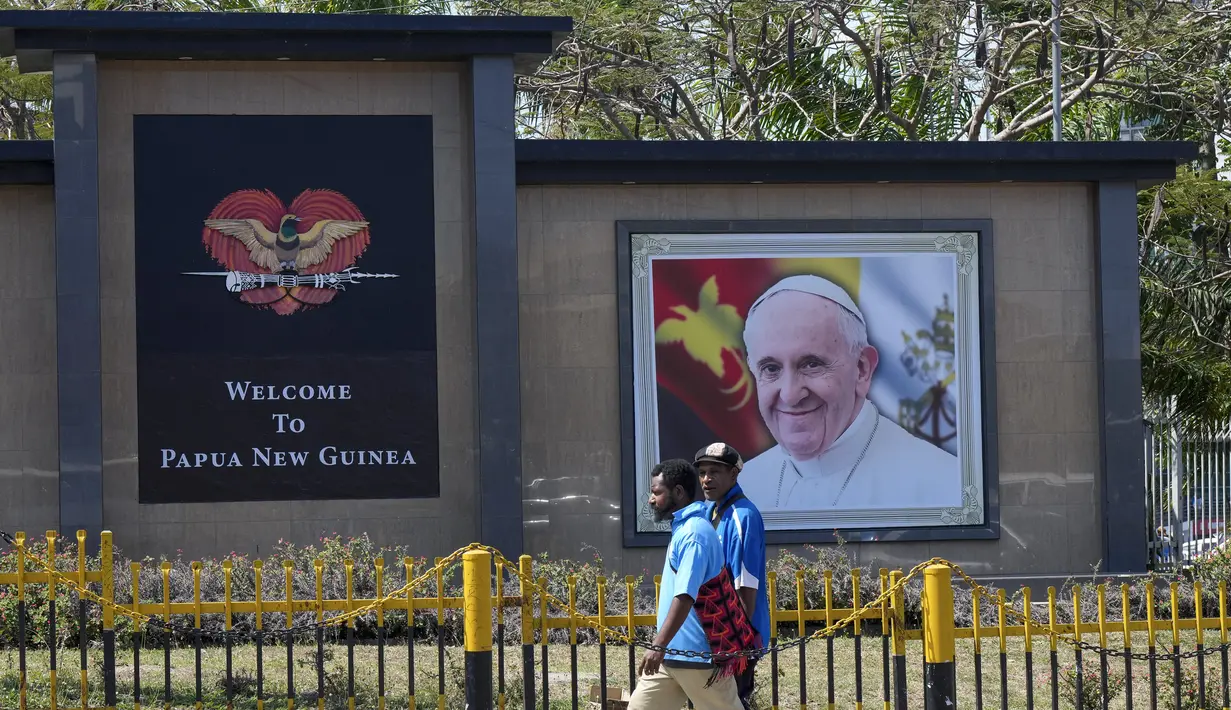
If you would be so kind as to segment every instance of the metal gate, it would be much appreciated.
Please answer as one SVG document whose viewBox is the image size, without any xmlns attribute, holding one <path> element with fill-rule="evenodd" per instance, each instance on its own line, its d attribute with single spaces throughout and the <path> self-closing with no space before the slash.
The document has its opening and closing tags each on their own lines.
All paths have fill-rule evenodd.
<svg viewBox="0 0 1231 710">
<path fill-rule="evenodd" d="M 1173 402 L 1146 404 L 1144 441 L 1147 519 L 1150 563 L 1154 570 L 1174 569 L 1209 554 L 1226 544 L 1226 522 L 1231 506 L 1231 421 L 1208 424 L 1185 422 L 1174 416 Z"/>
</svg>

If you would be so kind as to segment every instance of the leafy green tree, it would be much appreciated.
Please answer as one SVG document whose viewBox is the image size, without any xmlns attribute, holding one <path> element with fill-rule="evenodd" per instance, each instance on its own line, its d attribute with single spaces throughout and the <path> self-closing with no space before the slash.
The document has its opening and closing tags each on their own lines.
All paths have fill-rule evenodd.
<svg viewBox="0 0 1231 710">
<path fill-rule="evenodd" d="M 1231 414 L 1231 183 L 1217 179 L 1213 171 L 1181 169 L 1176 180 L 1140 194 L 1140 246 L 1143 385 L 1148 398 L 1175 396 L 1179 415 L 1207 421 L 1221 420 Z"/>
<path fill-rule="evenodd" d="M 569 1 L 564 10 L 576 18 L 577 32 L 535 76 L 522 77 L 525 134 L 555 137 L 673 139 L 900 140 L 1051 140 L 1051 4 L 1005 0 L 882 0 L 870 5 L 838 0 L 772 2 L 707 0 L 671 4 L 653 0 Z M 1068 0 L 1061 18 L 1063 45 L 1062 102 L 1066 140 L 1118 140 L 1122 123 L 1146 122 L 1148 138 L 1195 141 L 1203 147 L 1199 170 L 1182 169 L 1177 181 L 1142 194 L 1141 258 L 1144 394 L 1148 399 L 1176 395 L 1180 414 L 1209 420 L 1231 415 L 1231 259 L 1228 252 L 1231 186 L 1212 171 L 1231 100 L 1231 4 L 1125 0 Z M 501 12 L 551 12 L 553 7 L 506 0 L 484 0 Z"/>
<path fill-rule="evenodd" d="M 176 10 L 339 13 L 569 15 L 576 29 L 535 73 L 518 77 L 518 126 L 523 137 L 664 140 L 1049 140 L 1051 136 L 1051 6 L 1035 0 L 716 0 L 7 0 L 5 7 L 150 11 Z M 1146 397 L 1177 395 L 1182 412 L 1207 419 L 1231 414 L 1231 294 L 1228 240 L 1231 188 L 1214 174 L 1220 142 L 1231 128 L 1231 0 L 1065 0 L 1062 4 L 1062 107 L 1066 140 L 1118 140 L 1122 124 L 1145 124 L 1147 138 L 1196 141 L 1203 148 L 1199 168 L 1141 196 L 1142 349 Z M 50 137 L 52 129 L 49 79 L 18 74 L 12 60 L 0 65 L 0 128 L 12 139 Z"/>
<path fill-rule="evenodd" d="M 871 140 L 1030 140 L 1051 139 L 1051 4 L 1018 0 L 881 0 L 867 5 L 847 0 L 686 0 L 472 0 L 472 11 L 519 14 L 570 14 L 577 30 L 535 75 L 522 78 L 524 129 L 528 135 L 577 138 Z M 1162 134 L 1172 137 L 1196 132 L 1204 145 L 1227 126 L 1231 5 L 1138 0 L 1066 0 L 1061 18 L 1063 46 L 1062 97 L 1067 139 L 1116 140 L 1121 119 L 1172 117 Z"/>
<path fill-rule="evenodd" d="M 0 0 L 0 10 L 59 10 L 225 12 L 355 13 L 418 14 L 456 14 L 467 9 L 450 0 L 293 0 Z M 50 139 L 53 132 L 51 79 L 48 75 L 19 73 L 15 58 L 0 59 L 0 139 Z"/>
<path fill-rule="evenodd" d="M 17 140 L 50 138 L 52 131 L 51 102 L 51 85 L 49 76 L 19 74 L 14 59 L 0 60 L 0 128 L 4 138 Z"/>
</svg>

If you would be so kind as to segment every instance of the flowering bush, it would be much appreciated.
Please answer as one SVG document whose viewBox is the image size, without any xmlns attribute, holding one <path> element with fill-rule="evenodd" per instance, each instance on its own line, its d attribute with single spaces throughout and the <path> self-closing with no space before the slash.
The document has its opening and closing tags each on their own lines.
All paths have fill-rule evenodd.
<svg viewBox="0 0 1231 710">
<path fill-rule="evenodd" d="M 287 597 L 285 561 L 292 564 L 291 586 L 293 598 L 301 600 L 317 598 L 316 560 L 322 561 L 321 598 L 335 600 L 347 598 L 346 560 L 353 560 L 351 592 L 353 599 L 376 599 L 376 559 L 384 560 L 381 594 L 387 596 L 407 584 L 406 561 L 411 563 L 411 580 L 425 575 L 435 561 L 409 555 L 407 547 L 379 547 L 365 534 L 350 539 L 334 534 L 302 547 L 281 539 L 261 562 L 261 600 L 278 603 Z M 567 603 L 569 575 L 576 575 L 576 609 L 583 614 L 597 615 L 597 577 L 607 574 L 607 608 L 614 617 L 628 608 L 624 576 L 607 572 L 597 551 L 589 561 L 551 560 L 544 555 L 535 560 L 533 577 L 547 579 L 547 591 Z M 177 550 L 175 556 L 141 559 L 138 594 L 143 604 L 194 602 L 194 575 L 191 562 Z M 221 603 L 225 595 L 224 563 L 231 562 L 231 600 L 252 602 L 256 597 L 256 561 L 235 551 L 222 558 L 200 560 L 200 601 Z M 27 646 L 35 647 L 50 644 L 50 607 L 46 583 L 25 585 Z M 415 637 L 434 642 L 442 629 L 447 644 L 461 644 L 463 633 L 461 609 L 445 609 L 440 622 L 436 613 L 419 610 L 415 620 Z M 62 585 L 58 590 L 56 614 L 56 644 L 76 645 L 79 637 L 77 594 Z M 440 591 L 433 574 L 414 588 L 416 597 L 461 597 L 461 560 L 442 570 Z M 17 587 L 0 586 L 0 646 L 16 646 L 18 636 Z M 115 602 L 123 606 L 132 605 L 132 562 L 116 548 L 113 561 Z M 56 570 L 77 570 L 76 540 L 60 539 L 57 545 Z M 645 593 L 646 574 L 634 576 L 634 613 L 654 614 L 654 599 Z M 35 558 L 46 560 L 46 542 L 32 539 L 27 541 L 26 573 L 46 571 Z M 208 641 L 221 641 L 225 621 L 220 613 L 202 615 L 202 629 Z M 520 642 L 520 608 L 505 608 L 505 642 Z M 101 609 L 90 602 L 86 606 L 87 637 L 96 643 L 101 635 Z M 406 631 L 406 611 L 386 611 L 384 621 L 388 635 L 403 635 Z M 376 617 L 370 614 L 355 620 L 356 639 L 371 639 L 376 637 Z M 231 628 L 240 633 L 255 629 L 255 614 L 233 614 Z M 117 640 L 122 646 L 131 642 L 132 623 L 124 616 L 116 616 Z M 10 547 L 0 553 L 0 572 L 14 573 L 17 568 L 17 552 Z M 282 613 L 263 613 L 262 626 L 272 632 L 285 627 L 285 617 Z M 505 596 L 519 595 L 518 577 L 510 573 L 505 576 Z M 316 621 L 315 612 L 297 612 L 291 622 L 298 626 Z M 100 570 L 102 561 L 97 556 L 87 557 L 87 569 Z M 172 616 L 172 624 L 191 626 L 191 616 Z M 552 629 L 552 640 L 567 639 L 568 630 Z M 176 631 L 173 637 L 180 642 L 191 641 L 191 633 Z M 580 641 L 596 639 L 593 631 L 579 630 Z M 331 637 L 346 633 L 338 627 L 326 630 Z M 100 582 L 88 585 L 93 593 L 102 593 Z M 170 565 L 165 584 L 161 567 L 164 562 Z M 553 607 L 548 613 L 556 617 L 561 613 Z"/>
<path fill-rule="evenodd" d="M 386 560 L 385 594 L 405 584 L 402 548 L 377 548 L 366 535 L 344 541 L 340 536 L 322 537 L 319 545 L 297 546 L 281 541 L 264 561 L 261 577 L 263 600 L 280 601 L 287 597 L 283 561 L 290 560 L 294 566 L 292 585 L 296 599 L 312 599 L 317 595 L 313 560 L 323 560 L 322 591 L 325 599 L 346 599 L 345 559 L 354 559 L 353 598 L 376 597 L 374 560 L 379 555 Z M 193 564 L 178 552 L 175 557 L 140 559 L 139 595 L 143 604 L 164 601 L 163 561 L 171 565 L 167 579 L 168 602 L 177 603 L 194 601 Z M 225 584 L 223 562 L 232 562 L 232 599 L 240 602 L 255 600 L 255 567 L 249 557 L 233 552 L 222 559 L 202 559 L 200 575 L 201 601 L 223 601 Z M 39 583 L 25 586 L 27 644 L 38 647 L 49 643 L 50 609 L 47 584 Z M 78 594 L 63 585 L 57 591 L 56 634 L 59 645 L 75 644 L 79 636 Z M 8 586 L 0 589 L 0 646 L 17 643 L 17 588 Z M 113 563 L 115 602 L 125 606 L 132 605 L 132 563 L 116 549 Z M 63 538 L 57 542 L 56 570 L 74 571 L 78 568 L 75 540 Z M 27 541 L 26 572 L 42 572 L 46 569 L 33 558 L 46 559 L 46 541 L 33 539 Z M 101 610 L 97 604 L 86 604 L 87 637 L 97 641 L 101 627 Z M 219 636 L 225 628 L 221 615 L 205 615 L 201 625 L 207 636 Z M 11 547 L 0 554 L 0 571 L 12 573 L 17 569 L 17 553 Z M 126 617 L 116 616 L 117 640 L 123 645 L 131 640 L 131 623 Z M 405 631 L 405 612 L 391 612 L 385 618 L 391 634 Z M 233 615 L 233 629 L 243 632 L 255 628 L 254 614 Z M 355 622 L 359 638 L 375 637 L 375 619 L 369 617 Z M 448 636 L 460 638 L 460 614 L 450 609 L 445 618 L 452 631 Z M 262 614 L 262 623 L 271 630 L 285 623 L 282 614 Z M 425 615 L 417 628 L 435 639 L 435 616 L 428 621 Z M 445 596 L 459 596 L 461 588 L 446 574 Z M 295 624 L 310 623 L 316 616 L 310 612 L 294 615 Z M 86 558 L 87 569 L 100 570 L 101 559 L 95 555 Z M 417 589 L 420 596 L 436 592 L 434 580 Z M 427 560 L 411 558 L 419 573 L 427 568 Z M 191 618 L 173 616 L 172 623 L 190 625 Z M 90 583 L 90 591 L 101 593 L 101 583 Z M 176 634 L 180 641 L 186 640 L 186 634 Z"/>
<path fill-rule="evenodd" d="M 434 561 L 409 555 L 408 547 L 377 547 L 366 534 L 348 539 L 334 533 L 306 546 L 280 540 L 262 560 L 261 584 L 262 600 L 276 602 L 286 598 L 285 560 L 292 563 L 292 595 L 299 600 L 316 598 L 315 560 L 323 561 L 322 596 L 326 599 L 346 599 L 345 560 L 353 560 L 352 598 L 376 598 L 375 559 L 384 559 L 383 593 L 387 595 L 407 583 L 404 559 L 412 562 L 412 579 L 429 570 Z M 769 561 L 768 569 L 777 573 L 777 608 L 793 608 L 796 603 L 796 571 L 802 569 L 805 604 L 813 609 L 824 607 L 824 572 L 832 572 L 831 596 L 834 608 L 850 608 L 853 600 L 852 570 L 860 569 L 860 602 L 866 603 L 880 595 L 879 568 L 856 566 L 841 539 L 835 546 L 806 546 L 804 555 L 783 551 Z M 575 576 L 575 605 L 579 613 L 597 615 L 597 578 L 606 575 L 607 613 L 616 618 L 627 613 L 628 597 L 624 574 L 607 570 L 599 552 L 587 546 L 589 560 L 553 560 L 542 554 L 534 560 L 533 577 L 546 579 L 548 591 L 566 604 L 569 598 L 568 577 Z M 186 603 L 194 601 L 193 563 L 176 550 L 175 555 L 140 559 L 139 597 L 144 605 L 164 601 L 163 563 L 168 563 L 167 590 L 170 603 Z M 224 600 L 224 562 L 232 563 L 231 598 L 236 601 L 253 601 L 256 589 L 255 559 L 234 551 L 220 559 L 201 559 L 200 590 L 203 603 Z M 49 641 L 49 609 L 46 584 L 27 585 L 27 643 L 45 646 Z M 463 635 L 460 609 L 446 609 L 440 624 L 435 613 L 420 611 L 416 616 L 416 637 L 435 642 L 440 626 L 448 643 L 460 643 Z M 78 638 L 77 596 L 62 586 L 57 601 L 57 643 L 75 645 Z M 0 645 L 14 645 L 17 637 L 16 590 L 12 586 L 0 588 Z M 115 601 L 123 606 L 132 604 L 131 561 L 117 548 L 113 564 Z M 652 580 L 658 569 L 645 570 L 633 576 L 635 615 L 655 614 Z M 916 625 L 920 622 L 922 581 L 916 578 L 904 590 L 907 624 Z M 959 583 L 954 586 L 956 624 L 970 626 L 973 609 L 970 590 Z M 65 537 L 57 543 L 57 570 L 76 570 L 76 541 Z M 443 596 L 460 597 L 460 561 L 443 571 Z M 520 642 L 520 608 L 508 607 L 505 614 L 505 642 Z M 203 615 L 201 624 L 207 640 L 220 640 L 224 626 L 221 614 Z M 102 614 L 97 604 L 86 604 L 88 638 L 98 640 Z M 405 611 L 386 612 L 385 625 L 390 636 L 406 633 Z M 356 639 L 376 637 L 374 614 L 356 620 Z M 234 614 L 233 629 L 241 633 L 255 629 L 254 614 Z M 117 638 L 122 645 L 131 641 L 131 624 L 125 617 L 116 617 Z M 9 548 L 0 554 L 0 571 L 16 571 L 16 552 Z M 432 597 L 437 593 L 435 577 L 430 577 L 415 588 L 416 597 Z M 274 631 L 285 626 L 283 614 L 262 614 L 263 627 Z M 996 606 L 984 601 L 980 616 L 985 627 L 996 625 Z M 45 558 L 46 541 L 32 539 L 27 541 L 27 556 Z M 519 594 L 519 579 L 509 572 L 504 580 L 506 597 Z M 292 622 L 297 625 L 315 622 L 314 612 L 296 612 Z M 595 631 L 579 626 L 578 637 L 581 643 L 596 641 Z M 864 621 L 864 633 L 880 633 L 879 619 Z M 567 640 L 568 629 L 552 629 L 552 641 Z M 27 572 L 43 571 L 38 562 L 27 558 Z M 101 569 L 98 556 L 87 559 L 88 569 Z M 653 630 L 642 626 L 637 634 L 647 641 Z M 187 627 L 192 618 L 180 616 L 171 620 Z M 189 642 L 190 634 L 175 632 L 175 640 Z M 795 630 L 784 625 L 779 630 L 787 637 Z M 91 583 L 92 592 L 101 593 L 101 584 Z M 330 629 L 327 633 L 341 635 L 342 629 Z"/>
<path fill-rule="evenodd" d="M 25 585 L 26 635 L 27 645 L 46 647 L 50 642 L 50 599 L 47 585 L 40 583 Z M 78 594 L 74 591 L 62 586 L 57 588 L 56 603 L 56 641 L 62 645 L 79 637 Z M 0 586 L 0 646 L 16 645 L 18 636 L 18 589 L 14 586 Z M 57 570 L 71 570 L 77 567 L 76 541 L 62 538 L 58 541 L 54 565 Z M 96 637 L 101 629 L 101 615 L 96 605 L 87 604 L 86 626 L 90 637 Z M 17 551 L 10 547 L 0 553 L 0 572 L 16 573 L 18 564 Z M 47 560 L 46 539 L 28 539 L 26 545 L 27 555 Z M 35 560 L 26 559 L 26 572 L 46 572 L 45 568 Z M 98 570 L 100 559 L 96 556 L 87 556 L 87 567 Z M 94 585 L 96 591 L 100 585 Z"/>
<path fill-rule="evenodd" d="M 352 595 L 357 600 L 377 597 L 375 559 L 384 560 L 383 594 L 387 595 L 406 584 L 405 559 L 410 558 L 413 579 L 432 567 L 432 559 L 410 556 L 408 547 L 378 547 L 367 535 L 345 538 L 334 533 L 306 546 L 280 540 L 262 560 L 261 599 L 275 603 L 286 598 L 285 561 L 292 564 L 291 584 L 294 598 L 306 601 L 317 597 L 314 562 L 322 561 L 322 594 L 325 599 L 346 599 L 346 560 L 353 560 Z M 824 572 L 831 572 L 833 608 L 850 609 L 853 601 L 852 570 L 860 570 L 859 601 L 866 604 L 880 595 L 879 564 L 858 565 L 842 539 L 833 545 L 809 545 L 800 552 L 782 551 L 768 561 L 768 569 L 777 575 L 775 602 L 778 609 L 796 608 L 796 573 L 801 570 L 804 602 L 809 609 L 825 608 Z M 548 592 L 567 603 L 569 595 L 568 577 L 575 576 L 575 606 L 580 614 L 598 614 L 597 578 L 606 576 L 607 612 L 615 622 L 628 611 L 628 594 L 623 571 L 611 571 L 595 548 L 584 547 L 588 560 L 550 559 L 544 554 L 534 560 L 533 577 L 546 579 Z M 140 559 L 139 597 L 144 604 L 160 604 L 165 596 L 161 563 L 168 563 L 167 591 L 172 604 L 194 601 L 193 564 L 178 551 L 172 556 Z M 232 600 L 254 601 L 256 588 L 255 559 L 234 551 L 223 558 L 201 560 L 200 589 L 202 602 L 221 602 L 224 596 L 224 562 L 231 562 Z M 1180 613 L 1190 619 L 1195 611 L 1193 580 L 1147 575 L 1130 584 L 1129 603 L 1133 618 L 1146 618 L 1145 589 L 1155 585 L 1155 619 L 1170 619 L 1170 595 L 1165 585 L 1177 580 Z M 45 583 L 26 585 L 28 644 L 39 647 L 50 643 L 50 606 Z M 1078 604 L 1083 621 L 1097 619 L 1096 584 L 1110 580 L 1091 577 L 1066 582 L 1057 593 L 1057 622 L 1065 624 L 1073 622 L 1073 583 L 1083 583 Z M 432 610 L 416 614 L 415 637 L 434 642 L 442 629 L 447 643 L 461 643 L 462 625 L 460 609 L 445 609 L 442 622 Z M 57 596 L 56 643 L 76 645 L 78 637 L 77 596 L 65 586 Z M 14 645 L 17 637 L 16 588 L 10 585 L 0 588 L 0 645 Z M 132 564 L 117 548 L 113 565 L 115 598 L 120 605 L 132 604 Z M 655 614 L 652 580 L 659 568 L 634 575 L 634 614 Z M 960 626 L 971 627 L 975 608 L 971 589 L 957 579 L 953 586 L 955 623 Z M 917 628 L 921 620 L 922 579 L 915 578 L 903 590 L 907 625 Z M 64 538 L 57 543 L 56 568 L 65 571 L 77 569 L 76 539 Z M 460 597 L 460 561 L 442 572 L 442 596 Z M 979 608 L 980 624 L 991 637 L 998 623 L 998 610 L 994 600 L 982 599 Z M 504 613 L 506 643 L 520 642 L 520 608 L 508 607 Z M 1216 577 L 1207 577 L 1202 596 L 1203 613 L 1212 617 L 1218 613 Z M 97 604 L 86 604 L 87 638 L 98 640 L 102 614 Z M 202 626 L 208 641 L 221 640 L 222 614 L 203 615 Z M 392 610 L 384 615 L 389 635 L 406 634 L 406 612 Z M 1120 619 L 1121 594 L 1114 585 L 1106 593 L 1106 617 Z M 375 638 L 375 615 L 356 619 L 356 638 Z M 256 627 L 253 613 L 233 615 L 233 629 L 243 633 Z M 0 572 L 16 571 L 16 552 L 7 547 L 0 552 Z M 116 617 L 117 639 L 123 644 L 131 641 L 131 624 L 126 618 Z M 434 574 L 415 587 L 419 599 L 437 595 Z M 267 613 L 261 618 L 265 629 L 276 630 L 285 627 L 284 615 Z M 31 538 L 27 543 L 28 557 L 46 557 L 46 541 Z M 519 595 L 519 579 L 510 573 L 505 576 L 505 596 Z M 315 622 L 315 612 L 296 612 L 292 622 L 298 625 Z M 881 633 L 879 618 L 865 619 L 863 633 Z M 1036 623 L 1047 624 L 1045 604 L 1030 610 Z M 596 633 L 581 626 L 577 635 L 582 643 L 595 641 Z M 1006 596 L 1012 609 L 1022 609 L 1021 591 Z M 567 640 L 568 629 L 552 629 L 552 641 Z M 27 572 L 43 571 L 40 563 L 27 558 Z M 93 556 L 86 561 L 90 570 L 100 569 L 100 560 Z M 794 624 L 778 627 L 784 637 L 795 633 Z M 171 620 L 188 627 L 192 618 L 180 616 Z M 652 631 L 644 626 L 637 632 L 644 640 Z M 188 641 L 190 635 L 176 632 L 177 641 Z M 91 583 L 93 592 L 102 592 L 100 583 Z M 330 629 L 327 634 L 343 634 L 343 629 Z M 1006 620 L 1015 625 L 1018 618 L 1009 614 Z M 810 632 L 821 622 L 809 622 Z"/>
<path fill-rule="evenodd" d="M 852 571 L 859 569 L 859 599 L 861 604 L 866 604 L 876 599 L 881 593 L 880 568 L 856 565 L 841 536 L 833 546 L 804 545 L 811 558 L 782 549 L 776 558 L 768 559 L 767 570 L 776 573 L 776 605 L 778 609 L 797 608 L 798 582 L 797 571 L 803 571 L 802 582 L 805 607 L 811 609 L 825 609 L 825 573 L 830 572 L 832 608 L 852 608 L 854 592 Z M 922 617 L 921 608 L 922 579 L 914 579 L 903 589 L 907 624 L 917 624 Z M 864 633 L 880 633 L 880 619 L 863 622 Z M 779 633 L 787 637 L 796 632 L 796 627 L 780 626 Z M 964 591 L 955 587 L 955 603 Z M 958 613 L 956 619 L 961 624 L 962 615 Z M 969 600 L 968 590 L 965 596 Z"/>
<path fill-rule="evenodd" d="M 1195 662 L 1181 664 L 1179 688 L 1179 705 L 1176 701 L 1176 687 L 1174 670 L 1171 663 L 1160 663 L 1156 675 L 1156 683 L 1159 707 L 1163 710 L 1197 710 L 1203 708 L 1221 708 L 1222 696 L 1221 685 L 1217 673 L 1211 673 L 1207 663 L 1205 678 L 1205 697 L 1201 697 L 1199 678 Z"/>
<path fill-rule="evenodd" d="M 1058 667 L 1057 684 L 1059 695 L 1077 710 L 1097 710 L 1103 707 L 1101 668 L 1097 659 L 1087 659 L 1079 673 L 1076 663 L 1068 663 Z M 1124 674 L 1109 668 L 1107 679 L 1107 698 L 1108 704 L 1120 695 L 1127 683 Z M 1036 682 L 1042 687 L 1051 682 L 1050 669 L 1039 675 Z M 1080 677 L 1080 695 L 1078 691 Z"/>
<path fill-rule="evenodd" d="M 1203 552 L 1194 562 L 1192 570 L 1195 578 L 1201 580 L 1205 586 L 1216 589 L 1219 582 L 1226 581 L 1231 581 L 1231 545 L 1222 544 L 1211 550 Z"/>
<path fill-rule="evenodd" d="M 776 603 L 779 609 L 797 608 L 797 571 L 803 570 L 802 582 L 805 607 L 812 609 L 823 609 L 825 602 L 824 578 L 826 570 L 831 573 L 831 597 L 833 608 L 853 608 L 853 570 L 859 570 L 859 599 L 861 604 L 868 604 L 881 594 L 880 565 L 856 565 L 844 541 L 839 535 L 836 544 L 828 546 L 806 545 L 805 549 L 812 557 L 807 557 L 784 550 L 769 560 L 767 568 L 777 574 Z M 922 619 L 922 577 L 915 577 L 903 589 L 904 615 L 907 626 L 917 628 Z M 953 588 L 955 625 L 968 627 L 972 625 L 974 612 L 973 591 L 960 581 L 955 581 Z M 980 602 L 980 623 L 985 628 L 997 626 L 998 611 L 994 601 L 983 598 Z M 882 633 L 879 618 L 863 622 L 863 633 Z M 1005 597 L 1009 603 L 1021 609 L 1021 596 L 1019 592 Z M 784 635 L 795 633 L 795 628 L 783 625 L 779 631 Z M 1010 616 L 1006 620 L 1016 624 L 1015 618 Z M 989 586 L 993 595 L 997 589 Z"/>
<path fill-rule="evenodd" d="M 628 596 L 625 575 L 605 571 L 603 559 L 597 549 L 583 544 L 583 550 L 591 553 L 591 560 L 583 562 L 568 560 L 550 560 L 545 553 L 536 558 L 533 569 L 536 580 L 545 579 L 547 592 L 566 604 L 569 600 L 569 577 L 575 577 L 574 593 L 576 612 L 588 615 L 598 615 L 597 581 L 599 576 L 606 576 L 606 605 L 608 614 L 615 617 L 627 614 Z M 643 569 L 642 574 L 633 576 L 634 602 L 634 614 L 656 614 L 656 605 L 652 594 L 637 594 L 654 575 Z M 578 642 L 597 642 L 597 633 L 590 629 L 578 626 Z M 508 619 L 516 617 L 516 621 L 506 620 L 506 638 L 509 638 L 509 624 L 517 625 L 514 638 L 520 638 L 520 611 L 515 611 Z M 549 638 L 553 641 L 568 641 L 568 629 L 552 629 Z M 644 627 L 637 630 L 642 641 L 651 641 L 652 630 Z M 511 589 L 507 589 L 506 594 L 518 594 L 517 580 L 514 575 Z M 549 615 L 559 615 L 559 611 L 549 607 Z M 619 624 L 619 618 L 613 618 L 612 623 Z"/>
</svg>

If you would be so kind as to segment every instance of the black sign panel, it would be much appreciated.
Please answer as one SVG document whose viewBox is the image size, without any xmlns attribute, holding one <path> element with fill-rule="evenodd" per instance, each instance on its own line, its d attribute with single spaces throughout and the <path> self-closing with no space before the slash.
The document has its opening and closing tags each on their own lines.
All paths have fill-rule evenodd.
<svg viewBox="0 0 1231 710">
<path fill-rule="evenodd" d="M 439 493 L 432 136 L 430 116 L 138 116 L 134 118 L 135 228 L 138 368 L 139 496 L 141 503 L 437 497 Z"/>
</svg>

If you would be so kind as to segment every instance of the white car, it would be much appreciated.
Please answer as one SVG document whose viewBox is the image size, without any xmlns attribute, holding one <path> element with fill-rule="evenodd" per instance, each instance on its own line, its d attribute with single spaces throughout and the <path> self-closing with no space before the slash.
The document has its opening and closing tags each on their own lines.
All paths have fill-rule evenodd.
<svg viewBox="0 0 1231 710">
<path fill-rule="evenodd" d="M 1194 560 L 1211 556 L 1214 552 L 1223 547 L 1227 544 L 1225 537 L 1221 533 L 1215 536 L 1193 540 L 1183 543 L 1181 550 L 1182 559 L 1187 560 Z"/>
</svg>

